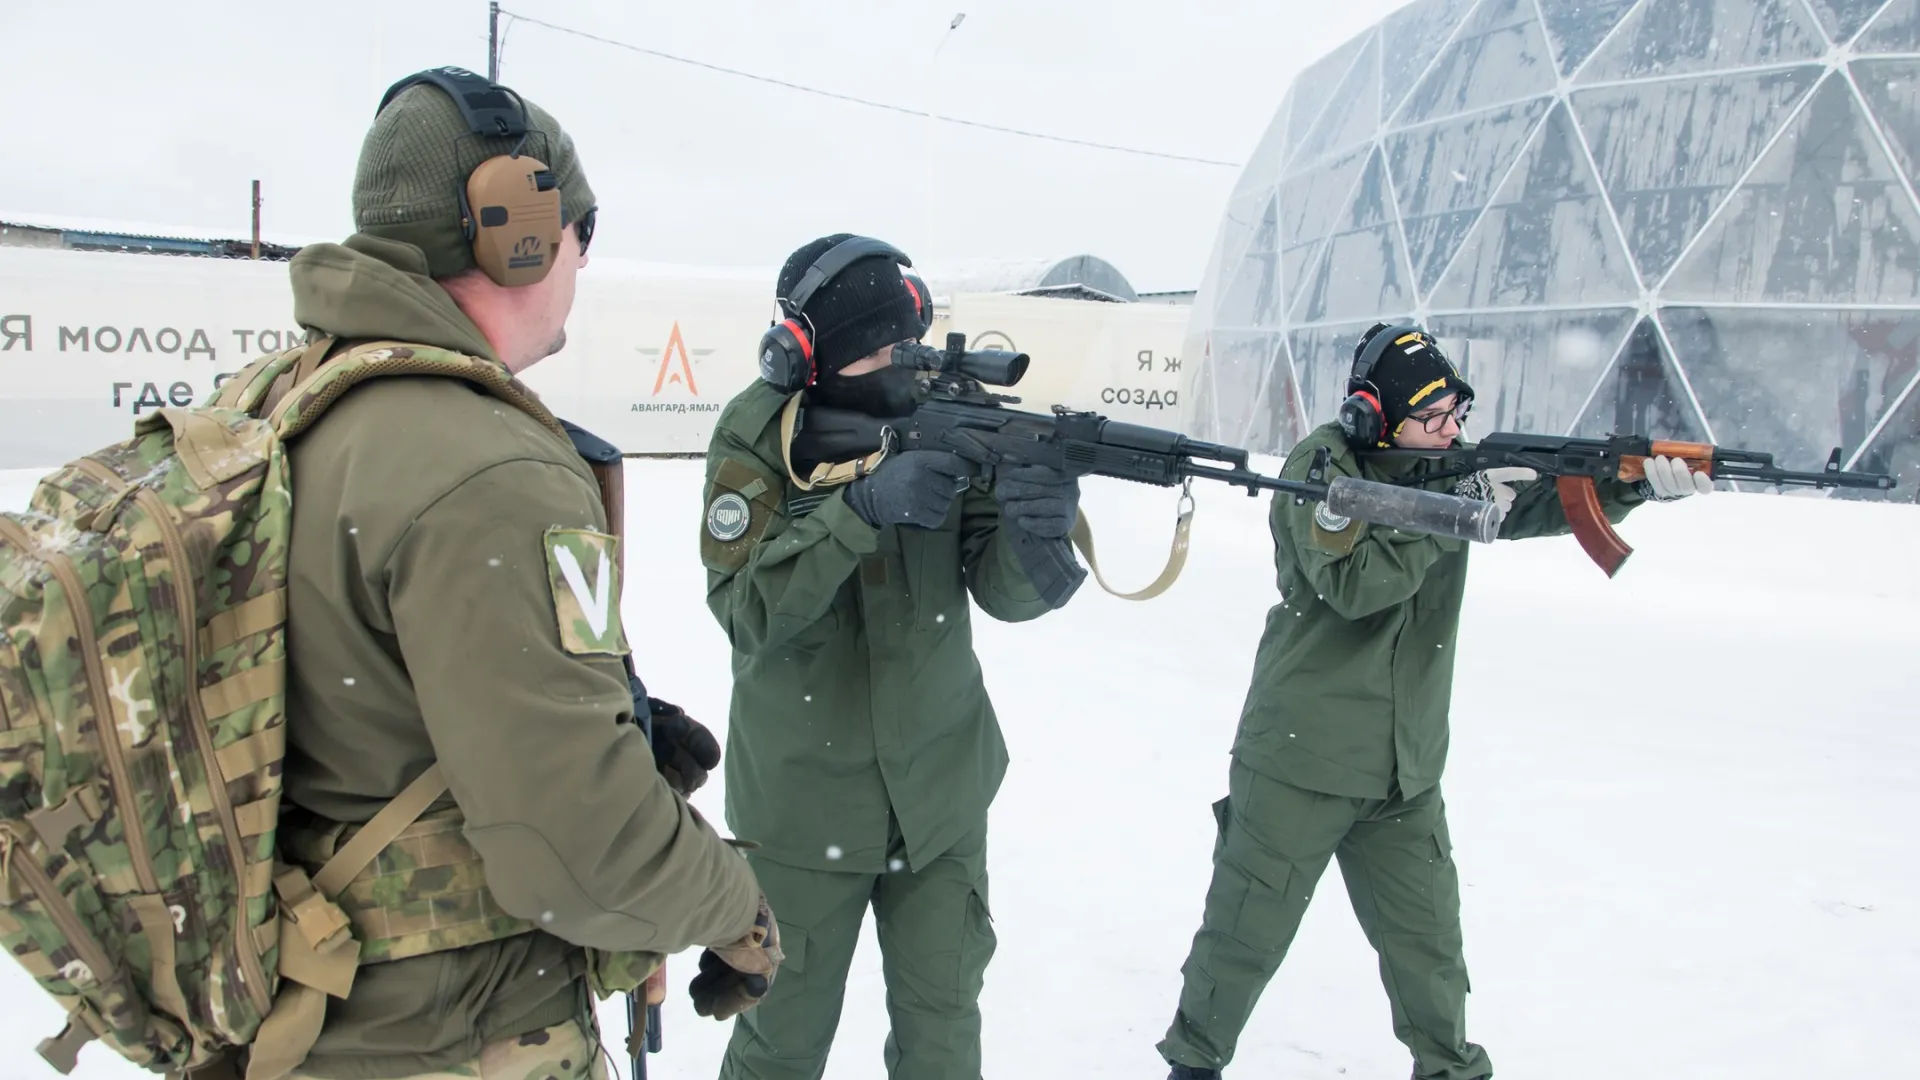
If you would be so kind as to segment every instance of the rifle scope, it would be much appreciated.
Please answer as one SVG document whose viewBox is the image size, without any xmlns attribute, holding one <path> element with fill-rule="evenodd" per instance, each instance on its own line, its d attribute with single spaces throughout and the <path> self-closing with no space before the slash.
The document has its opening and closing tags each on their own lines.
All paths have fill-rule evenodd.
<svg viewBox="0 0 1920 1080">
<path fill-rule="evenodd" d="M 989 385 L 1008 387 L 1016 385 L 1024 375 L 1030 361 L 1027 354 L 992 349 L 968 351 L 965 347 L 966 337 L 964 333 L 952 332 L 947 335 L 946 349 L 912 342 L 899 343 L 893 347 L 891 364 L 920 370 L 959 375 Z"/>
</svg>

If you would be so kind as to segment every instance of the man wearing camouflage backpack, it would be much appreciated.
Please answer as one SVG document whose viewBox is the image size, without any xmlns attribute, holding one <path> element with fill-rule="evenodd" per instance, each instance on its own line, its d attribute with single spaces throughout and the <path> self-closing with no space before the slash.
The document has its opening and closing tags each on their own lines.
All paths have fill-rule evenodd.
<svg viewBox="0 0 1920 1080">
<path fill-rule="evenodd" d="M 352 192 L 357 233 L 343 244 L 310 245 L 290 265 L 296 317 L 312 342 L 265 390 L 264 408 L 326 409 L 287 445 L 294 500 L 287 575 L 286 751 L 279 848 L 349 920 L 359 954 L 348 994 L 322 997 L 286 982 L 251 1051 L 247 1080 L 463 1075 L 573 1078 L 605 1075 L 589 987 L 630 986 L 664 955 L 702 944 L 710 951 L 690 989 L 698 1012 L 726 1020 L 764 995 L 780 959 L 776 926 L 747 863 L 683 799 L 715 763 L 711 734 L 665 706 L 653 746 L 631 721 L 648 703 L 631 682 L 619 607 L 617 539 L 594 478 L 562 425 L 510 377 L 559 349 L 594 217 L 593 197 L 570 140 L 546 112 L 464 71 L 440 68 L 390 89 L 364 144 Z M 342 882 L 319 871 L 391 803 L 410 824 Z M 353 364 L 402 368 L 337 396 L 305 389 Z M 439 368 L 488 364 L 509 390 L 489 396 Z M 221 395 L 235 402 L 268 377 L 256 363 Z M 274 884 L 298 924 L 308 881 Z"/>
<path fill-rule="evenodd" d="M 618 522 L 571 433 L 513 376 L 558 350 L 593 223 L 593 198 L 570 140 L 547 113 L 467 71 L 440 68 L 397 82 L 380 104 L 352 185 L 356 235 L 304 249 L 290 265 L 296 315 L 310 342 L 251 364 L 205 405 L 143 415 L 131 437 L 43 477 L 28 512 L 0 514 L 0 946 L 64 1007 L 69 1024 L 38 1049 L 62 1073 L 92 1040 L 172 1080 L 479 1076 L 567 1080 L 605 1076 L 592 1000 L 639 986 L 667 954 L 706 945 L 691 991 L 697 1013 L 728 1020 L 767 993 L 781 959 L 777 926 L 746 861 L 684 801 L 718 760 L 710 733 L 638 687 L 620 617 Z"/>
<path fill-rule="evenodd" d="M 290 450 L 297 502 L 290 560 L 287 802 L 325 824 L 365 821 L 436 761 L 462 816 L 468 849 L 443 860 L 478 864 L 484 885 L 453 872 L 399 882 L 389 926 L 425 902 L 471 914 L 442 934 L 450 948 L 359 967 L 350 997 L 335 1001 L 300 1074 L 318 1077 L 394 1077 L 475 1068 L 484 1076 L 602 1076 L 583 948 L 668 954 L 704 944 L 723 962 L 691 988 L 701 1013 L 729 1017 L 763 994 L 779 957 L 774 924 L 746 862 L 667 784 L 638 728 L 622 658 L 627 651 L 608 555 L 614 543 L 591 472 L 552 426 L 450 378 L 381 378 L 339 400 Z M 333 353 L 374 338 L 453 350 L 518 372 L 559 349 L 594 217 L 593 197 L 570 140 L 548 114 L 461 72 L 490 97 L 467 96 L 471 117 L 445 87 L 417 83 L 390 94 L 365 142 L 352 190 L 357 233 L 344 244 L 307 247 L 291 264 L 296 320 L 315 334 L 339 337 Z M 528 195 L 508 184 L 498 229 L 486 174 L 517 151 L 547 164 Z M 561 226 L 547 267 L 538 267 L 538 205 L 512 203 L 557 188 Z M 523 138 L 483 138 L 482 131 L 519 111 L 528 129 Z M 450 895 L 433 901 L 414 892 L 451 879 Z"/>
</svg>

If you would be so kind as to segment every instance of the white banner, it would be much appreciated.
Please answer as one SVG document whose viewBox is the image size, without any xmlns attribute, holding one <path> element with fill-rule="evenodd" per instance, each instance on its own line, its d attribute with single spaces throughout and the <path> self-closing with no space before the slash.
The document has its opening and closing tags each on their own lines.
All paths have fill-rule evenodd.
<svg viewBox="0 0 1920 1080">
<path fill-rule="evenodd" d="M 49 467 L 128 437 L 135 417 L 157 407 L 204 401 L 221 381 L 255 358 L 299 341 L 285 263 L 0 247 L 0 469 Z M 772 312 L 770 273 L 694 267 L 648 266 L 598 259 L 580 276 L 566 347 L 522 376 L 554 411 L 633 454 L 703 453 L 723 405 L 757 376 L 757 345 Z M 1184 307 L 962 293 L 939 316 L 925 341 L 942 346 L 949 328 L 966 333 L 969 348 L 1002 348 L 1029 353 L 1032 364 L 1021 384 L 1006 391 L 1023 399 L 1018 407 L 1043 413 L 1056 403 L 1165 429 L 1183 430 L 1179 349 L 1189 310 Z"/>
<path fill-rule="evenodd" d="M 1110 418 L 1183 432 L 1184 405 L 1180 401 L 1182 362 L 1179 353 L 1190 311 L 1186 306 L 1112 303 L 997 294 L 960 294 L 924 339 L 927 344 L 943 347 L 948 329 L 965 332 L 969 349 L 993 348 L 1028 353 L 1031 363 L 1022 381 L 1005 392 L 1023 399 L 1017 409 L 1046 413 L 1054 404 L 1097 412 Z"/>
<path fill-rule="evenodd" d="M 220 377 L 235 372 L 250 359 L 305 338 L 294 322 L 285 263 L 11 248 L 0 248 L 0 468 L 52 466 L 130 436 L 135 416 L 165 405 L 186 405 L 208 398 Z"/>
<path fill-rule="evenodd" d="M 773 312 L 771 276 L 692 267 L 603 273 L 597 261 L 580 275 L 565 348 L 526 371 L 522 377 L 553 411 L 630 453 L 705 453 L 714 424 L 727 401 L 758 377 L 757 344 Z"/>
</svg>

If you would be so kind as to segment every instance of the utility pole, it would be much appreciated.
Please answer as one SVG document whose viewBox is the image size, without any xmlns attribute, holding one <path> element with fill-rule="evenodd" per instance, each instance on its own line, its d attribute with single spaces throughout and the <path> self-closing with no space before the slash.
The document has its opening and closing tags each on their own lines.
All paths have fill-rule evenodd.
<svg viewBox="0 0 1920 1080">
<path fill-rule="evenodd" d="M 260 258 L 261 208 L 262 203 L 261 192 L 261 182 L 256 178 L 252 183 L 252 239 L 251 258 L 256 261 Z"/>
<path fill-rule="evenodd" d="M 934 248 L 935 223 L 937 198 L 936 193 L 937 176 L 934 163 L 934 141 L 939 118 L 937 109 L 939 82 L 938 63 L 940 52 L 953 32 L 958 29 L 967 16 L 961 12 L 954 15 L 932 53 L 927 81 L 929 97 L 928 118 L 925 135 L 923 199 L 926 218 L 925 247 L 922 252 L 922 258 L 929 258 Z"/>
<path fill-rule="evenodd" d="M 497 0 L 490 0 L 489 11 L 488 79 L 497 82 L 498 78 L 498 33 L 500 6 Z"/>
</svg>

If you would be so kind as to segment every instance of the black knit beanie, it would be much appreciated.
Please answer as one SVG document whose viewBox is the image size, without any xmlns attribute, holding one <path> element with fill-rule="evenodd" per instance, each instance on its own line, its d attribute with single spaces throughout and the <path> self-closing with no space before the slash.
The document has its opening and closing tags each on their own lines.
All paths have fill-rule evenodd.
<svg viewBox="0 0 1920 1080">
<path fill-rule="evenodd" d="M 901 266 L 886 256 L 878 255 L 855 261 L 815 290 L 802 309 L 802 324 L 812 327 L 815 365 L 821 373 L 831 373 L 889 344 L 918 339 L 924 331 L 913 291 L 903 276 Z M 792 253 L 777 278 L 777 297 L 788 298 L 810 266 L 836 243 L 851 238 L 853 234 L 841 233 L 814 240 Z"/>
<path fill-rule="evenodd" d="M 1390 441 L 1406 418 L 1450 393 L 1458 394 L 1461 400 L 1471 399 L 1475 393 L 1451 361 L 1428 335 L 1407 333 L 1388 346 L 1372 370 L 1370 380 L 1378 390 L 1384 419 L 1383 434 Z M 1374 335 L 1388 328 L 1385 324 L 1378 324 L 1361 339 L 1355 353 L 1356 359 Z"/>
</svg>

